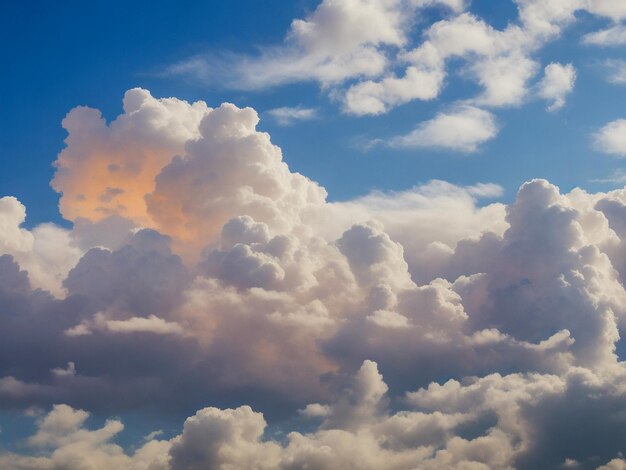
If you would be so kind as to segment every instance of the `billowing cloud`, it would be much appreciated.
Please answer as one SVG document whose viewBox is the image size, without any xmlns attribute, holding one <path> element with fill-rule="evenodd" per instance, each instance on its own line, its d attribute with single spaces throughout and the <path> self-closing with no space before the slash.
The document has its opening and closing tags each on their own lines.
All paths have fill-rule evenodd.
<svg viewBox="0 0 626 470">
<path fill-rule="evenodd" d="M 29 446 L 49 449 L 42 457 L 28 457 L 17 454 L 0 454 L 0 463 L 24 469 L 61 468 L 76 470 L 87 464 L 130 470 L 139 469 L 261 468 L 269 470 L 285 470 L 295 468 L 348 468 L 394 470 L 413 468 L 435 469 L 494 468 L 588 468 L 590 464 L 609 460 L 605 454 L 618 454 L 623 436 L 608 445 L 591 440 L 581 446 L 565 449 L 559 446 L 568 431 L 570 438 L 577 437 L 582 429 L 602 431 L 576 404 L 582 399 L 592 411 L 616 412 L 624 405 L 624 393 L 606 394 L 602 392 L 603 378 L 574 369 L 564 376 L 533 374 L 491 375 L 462 384 L 455 379 L 407 393 L 403 409 L 391 413 L 388 408 L 387 387 L 374 362 L 365 361 L 335 400 L 326 405 L 310 404 L 301 411 L 304 416 L 320 423 L 309 433 L 289 432 L 284 442 L 264 438 L 267 423 L 262 414 L 245 405 L 235 409 L 203 408 L 186 420 L 181 434 L 168 441 L 151 439 L 131 454 L 124 453 L 120 447 L 109 441 L 124 427 L 119 421 L 107 421 L 102 428 L 94 430 L 84 429 L 87 413 L 60 404 L 38 422 L 38 431 L 28 439 Z M 553 436 L 546 435 L 543 426 L 549 421 L 567 415 L 569 423 L 557 424 Z M 623 469 L 623 460 L 615 457 L 600 469 Z M 612 431 L 623 427 L 623 417 L 612 421 Z M 543 439 L 552 437 L 554 443 L 549 446 Z"/>
<path fill-rule="evenodd" d="M 154 189 L 156 175 L 177 155 L 182 153 L 186 142 L 199 136 L 199 122 L 209 110 L 203 101 L 192 104 L 174 98 L 157 100 L 152 97 L 148 91 L 141 89 L 131 89 L 124 96 L 124 113 L 107 125 L 98 110 L 85 107 L 76 107 L 63 119 L 63 127 L 67 130 L 66 147 L 59 155 L 55 165 L 57 170 L 52 183 L 53 188 L 61 193 L 60 207 L 61 213 L 67 220 L 75 221 L 83 219 L 97 222 L 114 215 L 128 218 L 143 226 L 151 226 L 151 220 L 143 197 Z"/>
<path fill-rule="evenodd" d="M 25 209 L 15 198 L 0 199 L 0 402 L 2 408 L 50 410 L 39 417 L 32 437 L 0 451 L 0 467 L 29 469 L 102 467 L 138 470 L 205 468 L 367 468 L 378 469 L 433 468 L 591 468 L 620 465 L 624 444 L 625 367 L 621 356 L 626 314 L 626 191 L 591 194 L 577 188 L 565 194 L 544 179 L 524 183 L 510 204 L 488 202 L 502 195 L 502 187 L 487 183 L 463 187 L 437 180 L 397 193 L 376 192 L 353 200 L 329 203 L 321 185 L 290 170 L 268 134 L 257 131 L 258 116 L 253 109 L 156 99 L 142 89 L 126 94 L 126 111 L 107 127 L 101 120 L 77 119 L 61 154 L 54 186 L 62 192 L 61 212 L 75 224 L 69 230 L 49 225 L 24 230 Z M 167 417 L 177 428 L 165 437 L 154 434 L 131 449 L 114 443 L 124 427 L 118 418 L 94 425 L 99 418 L 126 414 Z M 466 105 L 455 114 L 440 115 L 417 131 L 430 146 L 451 138 L 439 121 L 454 118 L 470 122 L 468 133 L 456 137 L 456 147 L 467 151 L 478 145 L 473 118 L 495 126 L 490 112 Z M 134 167 L 141 183 L 134 187 L 121 168 Z"/>
<path fill-rule="evenodd" d="M 498 127 L 494 116 L 487 111 L 470 106 L 466 106 L 448 113 L 441 113 L 432 119 L 419 124 L 415 130 L 406 135 L 393 138 L 390 142 L 390 146 L 402 148 L 440 148 L 466 152 L 475 152 L 481 144 L 495 137 L 498 131 Z"/>
<path fill-rule="evenodd" d="M 0 198 L 0 253 L 12 255 L 19 263 L 22 268 L 28 271 L 28 276 L 33 286 L 47 290 L 58 296 L 63 294 L 62 283 L 71 268 L 75 265 L 84 252 L 73 239 L 68 231 L 53 224 L 42 224 L 30 230 L 21 227 L 26 218 L 26 209 L 17 199 L 8 196 Z"/>
</svg>

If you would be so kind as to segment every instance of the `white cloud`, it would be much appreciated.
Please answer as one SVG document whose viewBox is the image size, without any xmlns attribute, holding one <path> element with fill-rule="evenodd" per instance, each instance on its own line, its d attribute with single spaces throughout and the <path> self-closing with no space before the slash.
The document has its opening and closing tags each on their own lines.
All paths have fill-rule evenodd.
<svg viewBox="0 0 626 470">
<path fill-rule="evenodd" d="M 603 152 L 621 158 L 626 156 L 626 120 L 622 119 L 617 119 L 617 120 L 610 122 L 604 126 L 593 135 L 596 147 Z"/>
<path fill-rule="evenodd" d="M 315 119 L 317 116 L 317 109 L 313 108 L 304 108 L 299 106 L 297 107 L 281 107 L 269 110 L 267 114 L 271 116 L 279 125 L 288 126 L 298 121 Z"/>
<path fill-rule="evenodd" d="M 83 252 L 71 237 L 69 231 L 52 224 L 40 224 L 32 230 L 28 230 L 21 227 L 26 219 L 26 209 L 15 197 L 1 197 L 0 202 L 0 254 L 11 254 L 16 260 L 22 269 L 27 270 L 30 283 L 34 287 L 47 290 L 57 296 L 64 296 L 64 291 L 62 283 L 69 271 L 81 257 Z"/>
<path fill-rule="evenodd" d="M 586 34 L 583 38 L 583 42 L 590 45 L 609 46 L 617 46 L 626 44 L 626 25 L 620 25 L 619 24 L 606 29 L 592 33 Z"/>
<path fill-rule="evenodd" d="M 271 87 L 286 83 L 306 81 L 317 81 L 324 87 L 338 85 L 351 78 L 377 77 L 386 70 L 390 62 L 389 51 L 406 46 L 416 11 L 427 7 L 442 6 L 446 12 L 460 13 L 466 6 L 465 0 L 324 0 L 306 18 L 293 20 L 283 43 L 277 46 L 262 48 L 260 56 L 241 56 L 229 53 L 218 56 L 196 56 L 167 67 L 161 74 L 190 77 L 203 83 L 214 83 L 237 88 L 252 89 Z"/>
<path fill-rule="evenodd" d="M 552 63 L 547 65 L 544 72 L 544 76 L 539 84 L 539 88 L 538 92 L 540 97 L 551 102 L 548 107 L 548 111 L 555 111 L 563 107 L 567 95 L 572 92 L 576 79 L 576 72 L 572 64 L 563 65 L 556 63 Z"/>
<path fill-rule="evenodd" d="M 484 92 L 473 100 L 477 104 L 489 106 L 514 106 L 522 104 L 528 91 L 527 83 L 536 74 L 538 67 L 536 62 L 521 55 L 513 54 L 508 56 L 492 58 L 488 58 L 473 65 L 470 69 L 484 89 Z"/>
<path fill-rule="evenodd" d="M 618 22 L 626 17 L 622 0 L 574 0 L 558 2 L 547 2 L 536 0 L 514 0 L 519 15 L 502 29 L 497 29 L 478 16 L 466 11 L 469 2 L 461 0 L 322 0 L 316 9 L 303 19 L 294 19 L 282 45 L 263 48 L 258 56 L 241 56 L 230 52 L 220 55 L 193 57 L 168 67 L 164 74 L 192 77 L 203 82 L 245 89 L 267 88 L 293 82 L 316 81 L 346 113 L 358 115 L 377 115 L 414 100 L 432 100 L 440 96 L 450 72 L 449 63 L 455 59 L 462 64 L 453 72 L 478 84 L 483 90 L 477 95 L 465 100 L 476 105 L 498 107 L 519 106 L 525 103 L 532 88 L 530 84 L 542 68 L 536 59 L 537 53 L 551 41 L 558 39 L 566 28 L 575 23 L 580 11 Z M 583 42 L 597 44 L 620 44 L 624 35 L 622 25 L 616 25 L 606 30 L 586 35 Z M 430 24 L 416 20 L 422 8 L 441 6 L 442 19 Z M 554 98 L 554 106 L 559 107 L 563 95 Z"/>
<path fill-rule="evenodd" d="M 350 77 L 379 75 L 384 69 L 388 60 L 381 48 L 385 46 L 400 46 L 406 42 L 405 30 L 411 9 L 404 0 L 360 0 L 338 1 L 324 0 L 307 18 L 294 20 L 282 46 L 265 49 L 260 57 L 243 57 L 233 56 L 216 60 L 196 57 L 172 66 L 166 70 L 165 74 L 191 74 L 201 81 L 216 79 L 215 74 L 224 73 L 230 78 L 225 83 L 240 88 L 259 88 L 292 82 L 314 80 L 326 85 L 343 81 Z"/>
<path fill-rule="evenodd" d="M 403 77 L 389 76 L 378 82 L 370 81 L 362 82 L 349 88 L 344 99 L 344 110 L 352 114 L 361 115 L 375 115 L 388 112 L 393 107 L 416 99 L 429 100 L 437 97 L 441 88 L 444 75 L 440 70 L 432 70 L 409 67 Z"/>
<path fill-rule="evenodd" d="M 470 106 L 463 106 L 449 113 L 441 113 L 431 120 L 423 122 L 413 131 L 406 135 L 392 138 L 389 143 L 392 147 L 407 148 L 415 148 L 426 147 L 439 148 L 465 152 L 474 152 L 478 150 L 479 145 L 495 137 L 498 131 L 498 127 L 494 116 L 487 111 Z"/>
<path fill-rule="evenodd" d="M 620 0 L 589 0 L 582 6 L 592 13 L 609 18 L 616 22 L 626 19 L 626 5 Z"/>
</svg>

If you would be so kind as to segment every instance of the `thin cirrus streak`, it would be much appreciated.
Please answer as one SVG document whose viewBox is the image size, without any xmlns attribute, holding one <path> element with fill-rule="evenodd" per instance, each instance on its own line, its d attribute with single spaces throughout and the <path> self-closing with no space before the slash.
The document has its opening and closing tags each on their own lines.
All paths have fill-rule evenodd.
<svg viewBox="0 0 626 470">
<path fill-rule="evenodd" d="M 253 109 L 224 104 L 216 108 L 171 98 L 155 99 L 147 90 L 131 89 L 124 96 L 124 113 L 107 126 L 94 109 L 75 108 L 63 122 L 70 135 L 57 161 L 53 187 L 62 194 L 60 212 L 75 225 L 70 230 L 48 224 L 24 229 L 25 209 L 15 197 L 0 198 L 0 395 L 3 406 L 45 410 L 22 448 L 0 452 L 1 468 L 240 469 L 348 468 L 379 469 L 621 467 L 626 389 L 626 370 L 615 349 L 626 320 L 626 191 L 591 194 L 577 188 L 566 194 L 544 179 L 526 182 L 509 205 L 481 202 L 501 195 L 498 185 L 457 186 L 437 180 L 401 193 L 376 193 L 346 202 L 328 202 L 323 186 L 289 169 L 268 134 L 257 131 L 258 116 Z M 179 418 L 179 429 L 166 437 L 156 430 L 136 446 L 124 448 L 115 442 L 125 426 L 114 418 L 97 427 L 87 421 L 90 414 L 114 416 L 130 410 L 137 413 L 164 410 Z M 279 434 L 268 433 L 267 420 L 283 423 Z"/>
</svg>

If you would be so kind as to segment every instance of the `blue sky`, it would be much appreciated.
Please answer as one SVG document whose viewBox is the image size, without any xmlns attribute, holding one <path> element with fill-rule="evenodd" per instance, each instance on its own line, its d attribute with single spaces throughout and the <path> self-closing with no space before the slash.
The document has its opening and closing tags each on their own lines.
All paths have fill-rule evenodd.
<svg viewBox="0 0 626 470">
<path fill-rule="evenodd" d="M 255 55 L 259 48 L 281 44 L 293 18 L 303 18 L 317 6 L 315 1 L 190 2 L 183 8 L 173 8 L 172 2 L 67 2 L 53 6 L 46 2 L 8 2 L 3 8 L 1 33 L 3 42 L 12 46 L 1 48 L 7 71 L 0 77 L 4 118 L 0 133 L 2 153 L 0 179 L 4 193 L 15 195 L 28 206 L 28 225 L 49 221 L 61 222 L 56 206 L 58 195 L 47 185 L 54 170 L 50 165 L 62 147 L 65 134 L 59 123 L 73 106 L 86 105 L 100 109 L 108 120 L 121 112 L 120 97 L 126 89 L 141 85 L 159 97 L 175 96 L 190 100 L 201 99 L 214 106 L 226 100 L 241 106 L 251 106 L 261 112 L 261 129 L 269 131 L 291 168 L 317 180 L 327 188 L 331 199 L 343 200 L 375 190 L 403 190 L 435 178 L 459 184 L 493 182 L 505 187 L 505 200 L 509 200 L 523 181 L 543 176 L 566 190 L 577 186 L 602 191 L 616 184 L 592 181 L 607 178 L 622 165 L 619 160 L 602 154 L 593 147 L 591 135 L 602 126 L 624 114 L 626 99 L 622 85 L 609 84 L 603 62 L 608 59 L 625 59 L 619 47 L 599 47 L 580 44 L 582 35 L 605 26 L 610 22 L 581 12 L 578 22 L 566 28 L 563 34 L 532 55 L 543 66 L 551 62 L 572 63 L 576 70 L 576 85 L 562 109 L 548 114 L 544 101 L 530 98 L 523 104 L 494 110 L 501 132 L 471 154 L 440 149 L 392 149 L 379 146 L 365 152 L 354 143 L 405 133 L 455 102 L 476 95 L 478 88 L 467 77 L 449 76 L 439 97 L 430 101 L 415 100 L 382 115 L 358 117 L 347 114 L 315 83 L 297 83 L 251 91 L 226 89 L 215 84 L 208 86 L 183 76 L 165 77 L 159 73 L 170 65 L 200 54 L 231 52 Z M 514 3 L 475 0 L 469 9 L 499 29 L 518 19 Z M 318 108 L 318 118 L 283 127 L 262 111 L 284 106 Z M 410 31 L 410 40 L 417 45 L 424 27 Z M 427 11 L 421 27 L 443 12 Z"/>
<path fill-rule="evenodd" d="M 626 469 L 626 341 L 626 3 L 622 0 L 399 0 L 77 1 L 7 1 L 1 5 L 0 144 L 0 468 L 81 470 L 88 467 L 133 470 L 356 468 L 366 470 L 493 468 Z"/>
</svg>

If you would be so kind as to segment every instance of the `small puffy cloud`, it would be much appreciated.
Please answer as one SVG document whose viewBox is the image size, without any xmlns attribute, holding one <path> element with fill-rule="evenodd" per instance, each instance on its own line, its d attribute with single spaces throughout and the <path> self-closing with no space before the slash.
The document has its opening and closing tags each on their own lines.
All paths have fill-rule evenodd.
<svg viewBox="0 0 626 470">
<path fill-rule="evenodd" d="M 573 90 L 576 79 L 576 72 L 572 64 L 563 65 L 556 63 L 552 63 L 545 67 L 544 76 L 539 84 L 538 94 L 542 98 L 550 102 L 548 107 L 548 111 L 555 111 L 563 107 L 567 95 Z"/>
<path fill-rule="evenodd" d="M 71 377 L 76 375 L 76 370 L 74 362 L 69 361 L 66 368 L 54 368 L 51 372 L 58 377 Z"/>
<path fill-rule="evenodd" d="M 405 148 L 437 148 L 465 152 L 476 152 L 481 144 L 495 137 L 498 132 L 498 128 L 495 117 L 487 111 L 471 106 L 464 106 L 447 113 L 441 113 L 432 119 L 421 123 L 415 130 L 403 136 L 394 137 L 389 143 L 392 147 Z"/>
<path fill-rule="evenodd" d="M 351 87 L 346 93 L 344 100 L 344 110 L 349 113 L 357 115 L 376 115 L 388 112 L 392 108 L 400 104 L 406 103 L 415 99 L 430 100 L 437 97 L 441 88 L 444 76 L 442 72 L 438 70 L 421 69 L 416 67 L 409 67 L 403 77 L 389 76 L 380 81 L 365 81 Z"/>
<path fill-rule="evenodd" d="M 593 136 L 595 146 L 601 151 L 619 158 L 626 157 L 626 119 L 617 119 L 617 120 L 610 122 L 597 131 Z"/>
<path fill-rule="evenodd" d="M 269 110 L 267 114 L 273 118 L 280 126 L 288 126 L 293 124 L 298 121 L 315 119 L 317 116 L 317 109 L 313 108 L 305 108 L 297 106 L 299 107 L 281 107 Z"/>
<path fill-rule="evenodd" d="M 522 55 L 512 54 L 501 57 L 489 57 L 472 65 L 470 69 L 484 89 L 483 93 L 473 100 L 478 105 L 500 107 L 521 105 L 528 92 L 528 83 L 532 77 L 536 75 L 538 67 L 536 62 Z"/>
</svg>

